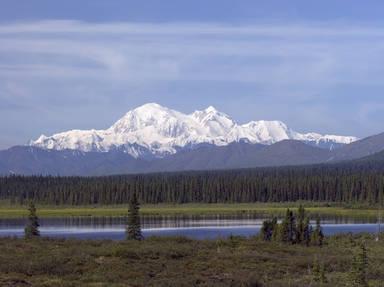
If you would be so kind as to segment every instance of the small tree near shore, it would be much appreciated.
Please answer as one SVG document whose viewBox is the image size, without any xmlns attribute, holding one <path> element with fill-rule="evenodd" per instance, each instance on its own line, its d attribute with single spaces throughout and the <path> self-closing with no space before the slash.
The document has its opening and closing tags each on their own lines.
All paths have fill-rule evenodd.
<svg viewBox="0 0 384 287">
<path fill-rule="evenodd" d="M 355 251 L 354 257 L 352 263 L 352 267 L 349 275 L 349 279 L 348 286 L 353 287 L 368 287 L 367 278 L 368 260 L 367 255 L 367 251 L 365 246 L 364 243 L 360 243 L 358 247 L 356 253 Z"/>
<path fill-rule="evenodd" d="M 304 223 L 303 237 L 303 241 L 307 247 L 308 246 L 309 246 L 311 240 L 312 232 L 312 225 L 311 227 L 309 217 L 306 217 Z"/>
<path fill-rule="evenodd" d="M 274 232 L 277 228 L 277 218 L 275 217 L 271 220 L 267 220 L 263 222 L 260 232 L 261 238 L 265 241 L 271 241 L 273 238 L 273 234 Z"/>
<path fill-rule="evenodd" d="M 25 228 L 25 237 L 26 239 L 30 239 L 35 238 L 40 236 L 39 227 L 40 226 L 38 220 L 38 218 L 36 214 L 36 210 L 35 205 L 31 202 L 28 209 L 29 213 L 28 218 L 28 222 Z"/>
<path fill-rule="evenodd" d="M 313 233 L 309 218 L 306 214 L 306 212 L 303 206 L 299 206 L 298 213 L 297 217 L 290 209 L 287 209 L 285 217 L 279 225 L 276 217 L 271 220 L 264 221 L 260 230 L 260 237 L 265 241 L 273 241 L 285 243 L 296 244 L 304 244 L 309 246 L 312 239 L 316 239 L 316 244 L 321 246 L 323 241 L 323 235 L 320 224 L 319 219 L 317 222 L 317 232 L 315 238 Z"/>
<path fill-rule="evenodd" d="M 129 204 L 128 217 L 128 225 L 126 231 L 128 241 L 129 240 L 142 240 L 143 238 L 141 231 L 140 218 L 139 212 L 140 206 L 140 205 L 137 198 L 136 193 L 134 193 L 131 199 Z"/>
<path fill-rule="evenodd" d="M 321 247 L 323 244 L 324 236 L 320 222 L 320 218 L 318 217 L 316 221 L 316 226 L 314 231 L 313 231 L 311 240 L 314 245 L 319 246 Z"/>
</svg>

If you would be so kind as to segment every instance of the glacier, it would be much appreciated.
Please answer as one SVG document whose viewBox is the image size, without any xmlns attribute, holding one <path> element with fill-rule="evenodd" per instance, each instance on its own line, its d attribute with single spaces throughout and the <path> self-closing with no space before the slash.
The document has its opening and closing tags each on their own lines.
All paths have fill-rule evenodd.
<svg viewBox="0 0 384 287">
<path fill-rule="evenodd" d="M 185 114 L 154 103 L 147 103 L 128 112 L 108 129 L 104 130 L 72 130 L 55 134 L 51 136 L 41 135 L 37 140 L 31 141 L 29 145 L 45 149 L 60 150 L 76 150 L 84 152 L 107 152 L 113 150 L 121 150 L 136 158 L 161 158 L 184 149 L 189 149 L 204 145 L 224 146 L 234 142 L 243 142 L 270 145 L 283 140 L 298 140 L 319 147 L 330 149 L 355 142 L 359 138 L 351 136 L 323 135 L 316 133 L 300 133 L 291 129 L 281 121 L 254 121 L 244 124 L 239 124 L 226 114 L 219 111 L 211 106 L 203 110 L 194 112 L 190 114 Z"/>
</svg>

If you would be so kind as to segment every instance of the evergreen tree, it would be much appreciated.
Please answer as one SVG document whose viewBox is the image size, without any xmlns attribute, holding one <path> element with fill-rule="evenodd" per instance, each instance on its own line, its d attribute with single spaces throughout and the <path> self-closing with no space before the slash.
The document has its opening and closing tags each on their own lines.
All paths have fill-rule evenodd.
<svg viewBox="0 0 384 287">
<path fill-rule="evenodd" d="M 278 240 L 286 243 L 290 242 L 290 231 L 289 227 L 290 221 L 290 211 L 291 210 L 287 209 L 285 218 L 283 220 L 279 228 Z"/>
<path fill-rule="evenodd" d="M 278 241 L 280 241 L 286 243 L 295 243 L 296 231 L 295 217 L 293 213 L 290 209 L 287 209 L 285 217 L 280 225 L 277 225 L 277 220 L 275 228 L 277 232 L 276 233 L 272 233 L 272 238 L 273 238 Z"/>
<path fill-rule="evenodd" d="M 288 242 L 292 243 L 292 244 L 296 242 L 296 219 L 292 211 L 289 211 L 288 222 L 289 222 L 288 229 Z"/>
<path fill-rule="evenodd" d="M 264 220 L 266 221 L 263 221 L 262 226 L 260 230 L 260 234 L 261 238 L 265 241 L 270 241 L 272 236 L 271 224 L 269 223 L 272 223 L 268 220 Z"/>
<path fill-rule="evenodd" d="M 278 224 L 276 221 L 276 224 L 273 230 L 272 235 L 272 240 L 275 241 L 282 241 L 282 237 L 281 233 L 282 234 L 281 230 L 282 228 L 282 224 Z"/>
<path fill-rule="evenodd" d="M 36 210 L 35 206 L 33 202 L 30 202 L 28 210 L 29 212 L 28 218 L 28 222 L 25 228 L 25 238 L 28 239 L 39 237 L 40 235 L 39 229 L 38 229 L 40 225 L 39 226 L 38 218 L 36 214 Z"/>
<path fill-rule="evenodd" d="M 312 236 L 311 241 L 312 241 L 314 245 L 319 246 L 321 247 L 323 244 L 324 236 L 320 222 L 320 218 L 318 217 L 316 221 L 316 227 L 312 234 Z"/>
<path fill-rule="evenodd" d="M 278 229 L 278 221 L 277 217 L 273 217 L 271 224 L 272 233 L 271 235 L 271 239 L 273 239 L 274 234 L 274 232 L 275 234 Z"/>
<path fill-rule="evenodd" d="M 139 212 L 140 206 L 135 192 L 133 194 L 129 204 L 128 217 L 128 224 L 126 232 L 127 234 L 127 239 L 130 240 L 142 240 L 143 238 L 141 231 L 140 218 Z"/>
<path fill-rule="evenodd" d="M 312 230 L 312 225 L 311 227 L 309 217 L 306 217 L 304 221 L 303 236 L 303 241 L 308 247 L 309 245 L 311 240 Z"/>
<path fill-rule="evenodd" d="M 261 228 L 260 233 L 261 236 L 264 241 L 271 241 L 275 228 L 276 230 L 277 224 L 277 218 L 273 218 L 272 220 L 268 220 L 264 221 Z"/>
<path fill-rule="evenodd" d="M 367 279 L 367 272 L 368 264 L 367 251 L 365 246 L 362 242 L 358 248 L 355 254 L 353 259 L 352 266 L 349 276 L 349 283 L 348 281 L 350 287 L 366 287 L 368 286 Z"/>
<path fill-rule="evenodd" d="M 305 210 L 303 206 L 301 205 L 300 204 L 298 211 L 297 219 L 296 236 L 296 243 L 300 243 L 304 241 L 304 235 L 305 223 L 304 225 L 305 219 Z"/>
</svg>

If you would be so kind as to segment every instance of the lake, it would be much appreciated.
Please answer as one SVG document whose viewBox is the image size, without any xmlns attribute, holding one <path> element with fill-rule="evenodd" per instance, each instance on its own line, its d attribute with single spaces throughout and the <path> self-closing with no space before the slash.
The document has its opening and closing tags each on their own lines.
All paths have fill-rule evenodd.
<svg viewBox="0 0 384 287">
<path fill-rule="evenodd" d="M 243 214 L 239 215 L 178 216 L 145 216 L 141 218 L 142 229 L 144 237 L 155 236 L 184 236 L 196 239 L 210 239 L 225 238 L 231 235 L 236 235 L 250 237 L 258 234 L 262 223 L 266 218 L 256 214 Z M 64 218 L 44 218 L 40 219 L 40 231 L 42 236 L 60 238 L 95 239 L 105 239 L 120 240 L 125 238 L 125 217 L 66 217 Z M 326 235 L 332 235 L 340 233 L 360 233 L 364 232 L 375 233 L 378 231 L 378 225 L 375 218 L 355 218 L 333 217 L 322 217 L 322 224 L 323 230 Z M 13 218 L 7 219 L 2 218 L 0 221 L 0 237 L 13 236 L 19 237 L 23 236 L 26 219 L 22 218 Z"/>
</svg>

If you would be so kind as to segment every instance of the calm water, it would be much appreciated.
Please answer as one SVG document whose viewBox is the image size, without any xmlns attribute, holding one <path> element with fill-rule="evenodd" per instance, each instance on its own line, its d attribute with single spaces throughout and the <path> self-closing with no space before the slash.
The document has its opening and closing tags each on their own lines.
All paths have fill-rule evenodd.
<svg viewBox="0 0 384 287">
<path fill-rule="evenodd" d="M 247 236 L 247 237 L 255 235 L 259 232 L 262 222 L 266 218 L 256 214 L 250 215 L 222 216 L 218 215 L 214 216 L 177 216 L 155 217 L 143 217 L 141 221 L 144 236 L 167 236 L 180 235 L 198 239 L 208 239 L 223 238 L 233 235 Z M 108 239 L 119 240 L 125 238 L 125 217 L 67 217 L 65 218 L 46 218 L 40 219 L 40 229 L 42 236 L 66 238 L 95 239 Z M 327 218 L 322 218 L 322 224 L 325 235 L 330 235 L 340 233 L 359 233 L 364 232 L 375 233 L 378 229 L 375 218 L 356 218 L 329 217 Z M 23 236 L 26 219 L 0 219 L 0 237 L 11 236 Z"/>
</svg>

